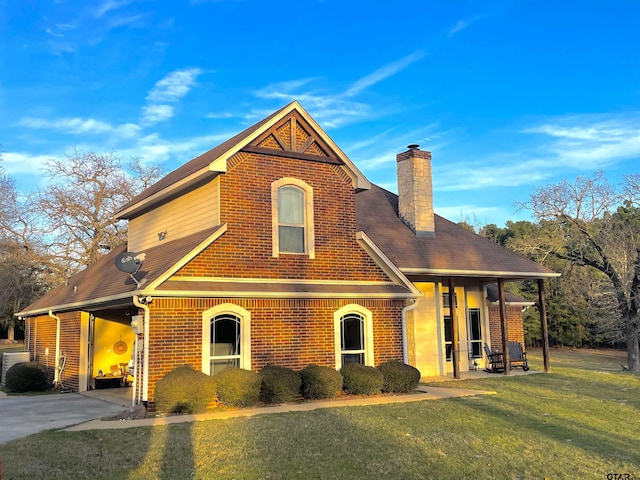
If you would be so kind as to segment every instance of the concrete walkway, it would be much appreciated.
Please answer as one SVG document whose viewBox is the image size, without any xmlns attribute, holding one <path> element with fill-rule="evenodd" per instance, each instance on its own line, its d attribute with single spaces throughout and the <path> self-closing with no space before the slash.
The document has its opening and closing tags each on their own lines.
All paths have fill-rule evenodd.
<svg viewBox="0 0 640 480">
<path fill-rule="evenodd" d="M 100 398 L 94 398 L 77 393 L 52 394 L 33 396 L 21 396 L 7 395 L 0 392 L 0 444 L 49 429 L 60 429 L 99 418 L 113 416 L 124 410 L 129 403 L 124 405 L 117 401 L 106 401 Z"/>
<path fill-rule="evenodd" d="M 219 411 L 194 415 L 176 415 L 135 420 L 119 421 L 111 421 L 95 420 L 69 427 L 64 431 L 78 431 L 87 430 L 132 428 L 146 426 L 155 426 L 189 422 L 240 417 L 245 417 L 273 413 L 281 413 L 303 411 L 350 406 L 363 406 L 396 403 L 403 403 L 459 397 L 496 394 L 495 392 L 453 388 L 430 387 L 418 387 L 419 393 L 396 395 L 391 395 L 352 397 L 344 397 L 337 399 L 322 400 L 273 406 L 238 409 L 226 409 Z"/>
<path fill-rule="evenodd" d="M 419 393 L 400 395 L 391 395 L 352 397 L 347 396 L 336 399 L 312 401 L 282 405 L 240 409 L 222 409 L 218 411 L 195 415 L 177 415 L 125 421 L 99 419 L 116 416 L 131 406 L 131 389 L 116 389 L 94 390 L 82 393 L 55 394 L 35 396 L 12 396 L 0 392 L 0 444 L 49 429 L 62 429 L 70 431 L 105 429 L 133 428 L 143 426 L 167 425 L 177 423 L 251 416 L 264 414 L 314 410 L 324 408 L 402 403 L 458 397 L 494 394 L 495 392 L 429 386 L 418 388 Z M 473 372 L 470 378 L 482 375 L 482 372 Z M 439 377 L 441 381 L 448 377 Z"/>
</svg>

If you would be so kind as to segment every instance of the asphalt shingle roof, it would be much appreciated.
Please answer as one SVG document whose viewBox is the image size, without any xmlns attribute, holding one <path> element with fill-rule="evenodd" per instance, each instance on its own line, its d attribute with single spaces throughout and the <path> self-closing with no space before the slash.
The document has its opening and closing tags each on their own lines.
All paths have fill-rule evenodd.
<svg viewBox="0 0 640 480">
<path fill-rule="evenodd" d="M 417 274 L 419 270 L 425 273 L 449 272 L 450 275 L 487 276 L 508 278 L 545 277 L 557 275 L 545 267 L 518 255 L 497 244 L 435 214 L 435 237 L 417 236 L 398 216 L 398 196 L 373 184 L 371 189 L 356 193 L 357 229 L 365 232 L 400 270 Z"/>
</svg>

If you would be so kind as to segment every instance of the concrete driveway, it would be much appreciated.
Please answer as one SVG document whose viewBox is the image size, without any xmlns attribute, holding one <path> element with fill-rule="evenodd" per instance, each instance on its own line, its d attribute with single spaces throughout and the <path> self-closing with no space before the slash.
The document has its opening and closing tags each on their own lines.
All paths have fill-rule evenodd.
<svg viewBox="0 0 640 480">
<path fill-rule="evenodd" d="M 132 404 L 127 389 L 116 389 L 109 395 L 107 390 L 94 390 L 83 394 L 77 393 L 54 394 L 35 396 L 10 396 L 0 392 L 0 444 L 48 429 L 59 429 L 100 418 L 117 415 Z"/>
</svg>

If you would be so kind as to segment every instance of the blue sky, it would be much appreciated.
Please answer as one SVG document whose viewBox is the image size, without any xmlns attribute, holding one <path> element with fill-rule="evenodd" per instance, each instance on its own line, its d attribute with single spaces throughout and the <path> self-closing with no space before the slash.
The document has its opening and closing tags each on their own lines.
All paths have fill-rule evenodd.
<svg viewBox="0 0 640 480">
<path fill-rule="evenodd" d="M 433 153 L 435 211 L 454 221 L 503 225 L 507 220 L 530 219 L 527 212 L 516 212 L 515 202 L 526 200 L 537 187 L 603 169 L 614 183 L 625 174 L 640 172 L 640 1 L 508 1 L 296 0 L 164 1 L 138 0 L 54 1 L 0 1 L 0 139 L 3 167 L 26 190 L 42 183 L 41 164 L 75 149 L 117 153 L 126 160 L 136 156 L 172 170 L 297 98 L 371 181 L 395 192 L 395 155 L 414 142 Z"/>
</svg>

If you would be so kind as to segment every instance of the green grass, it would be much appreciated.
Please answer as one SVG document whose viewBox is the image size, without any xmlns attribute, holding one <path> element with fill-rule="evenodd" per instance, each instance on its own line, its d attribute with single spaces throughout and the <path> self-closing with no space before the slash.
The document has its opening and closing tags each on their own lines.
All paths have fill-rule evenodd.
<svg viewBox="0 0 640 480">
<path fill-rule="evenodd" d="M 436 384 L 496 391 L 497 395 L 391 405 L 339 408 L 143 428 L 78 432 L 44 432 L 0 446 L 5 480 L 17 478 L 200 479 L 467 479 L 606 479 L 608 474 L 628 473 L 631 478 L 640 479 L 640 377 L 620 370 L 620 354 L 568 351 L 552 352 L 552 373 L 509 377 L 496 375 L 489 378 Z M 540 353 L 528 352 L 533 369 L 541 369 Z"/>
</svg>

